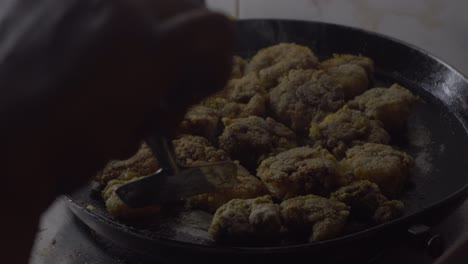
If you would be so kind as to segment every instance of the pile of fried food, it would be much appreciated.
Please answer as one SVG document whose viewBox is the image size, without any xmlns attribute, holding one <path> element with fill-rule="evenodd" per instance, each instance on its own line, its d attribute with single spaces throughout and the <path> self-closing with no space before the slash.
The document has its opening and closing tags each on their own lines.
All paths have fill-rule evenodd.
<svg viewBox="0 0 468 264">
<path fill-rule="evenodd" d="M 209 231 L 214 241 L 232 243 L 275 241 L 295 237 L 312 242 L 330 239 L 344 234 L 355 221 L 373 226 L 402 216 L 404 204 L 398 199 L 414 166 L 413 158 L 390 144 L 392 134 L 401 133 L 411 109 L 418 98 L 399 84 L 369 89 L 374 75 L 374 63 L 371 58 L 358 55 L 334 54 L 332 58 L 320 62 L 309 48 L 291 43 L 282 43 L 261 50 L 249 60 L 235 56 L 231 80 L 223 90 L 191 108 L 180 125 L 178 137 L 173 141 L 178 162 L 184 166 L 199 166 L 227 160 L 234 161 L 238 167 L 238 187 L 194 196 L 186 200 L 187 208 L 215 213 Z M 160 167 L 157 160 L 146 145 L 142 145 L 141 150 L 128 160 L 111 162 L 95 179 L 106 186 L 102 194 L 110 214 L 119 219 L 143 218 L 161 212 L 159 206 L 136 209 L 129 208 L 115 195 L 115 189 L 128 182 L 156 171 Z"/>
</svg>

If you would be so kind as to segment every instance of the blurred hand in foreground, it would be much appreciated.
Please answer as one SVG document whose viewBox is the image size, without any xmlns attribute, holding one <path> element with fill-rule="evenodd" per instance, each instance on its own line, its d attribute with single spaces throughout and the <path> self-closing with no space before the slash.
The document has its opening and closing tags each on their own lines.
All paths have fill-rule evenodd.
<svg viewBox="0 0 468 264">
<path fill-rule="evenodd" d="M 2 123 L 2 161 L 4 190 L 0 196 L 7 205 L 0 223 L 8 229 L 0 244 L 6 253 L 5 263 L 27 263 L 40 215 L 57 195 L 72 191 L 88 180 L 110 159 L 124 157 L 137 148 L 145 133 L 145 123 L 149 120 L 165 131 L 171 131 L 190 105 L 223 87 L 229 76 L 234 42 L 234 28 L 230 20 L 223 16 L 198 7 L 189 1 L 111 0 L 24 0 L 20 1 L 4 1 L 0 6 L 0 37 L 0 116 Z"/>
</svg>

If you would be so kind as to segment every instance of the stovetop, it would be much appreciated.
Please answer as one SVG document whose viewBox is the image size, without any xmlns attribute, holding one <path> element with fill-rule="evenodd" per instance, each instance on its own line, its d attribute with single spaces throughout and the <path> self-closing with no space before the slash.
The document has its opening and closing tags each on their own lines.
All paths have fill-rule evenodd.
<svg viewBox="0 0 468 264">
<path fill-rule="evenodd" d="M 58 199 L 43 216 L 38 232 L 36 240 L 31 257 L 30 264 L 115 264 L 113 263 L 145 264 L 154 263 L 114 244 L 101 238 L 88 229 L 84 224 L 79 221 L 67 207 L 63 200 Z M 425 250 L 416 247 L 408 241 L 403 241 L 390 248 L 385 249 L 377 256 L 368 262 L 377 264 L 404 263 L 417 263 L 426 264 L 434 262 L 434 258 L 430 257 Z M 448 246 L 452 245 L 463 233 L 468 232 L 468 200 L 456 211 L 440 224 L 432 229 L 434 234 L 440 234 Z"/>
</svg>

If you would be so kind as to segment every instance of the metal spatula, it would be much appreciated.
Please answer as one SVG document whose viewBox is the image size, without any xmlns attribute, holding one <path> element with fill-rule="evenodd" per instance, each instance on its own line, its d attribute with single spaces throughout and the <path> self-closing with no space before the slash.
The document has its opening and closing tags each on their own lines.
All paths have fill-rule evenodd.
<svg viewBox="0 0 468 264">
<path fill-rule="evenodd" d="M 177 165 L 172 144 L 165 136 L 148 138 L 146 141 L 162 165 L 162 169 L 158 170 L 155 174 L 130 182 L 120 187 L 116 190 L 116 194 L 124 203 L 133 208 L 139 208 L 151 205 L 158 205 L 178 201 L 197 194 L 212 192 L 218 189 L 234 188 L 237 182 L 236 176 L 237 172 L 237 168 L 235 164 L 231 162 L 223 162 L 204 166 L 182 169 Z"/>
</svg>

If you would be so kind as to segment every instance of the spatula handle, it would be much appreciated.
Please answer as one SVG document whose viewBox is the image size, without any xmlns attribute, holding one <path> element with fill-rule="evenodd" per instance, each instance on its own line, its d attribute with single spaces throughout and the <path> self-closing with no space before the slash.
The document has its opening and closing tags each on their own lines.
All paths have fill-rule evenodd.
<svg viewBox="0 0 468 264">
<path fill-rule="evenodd" d="M 171 140 L 166 137 L 161 135 L 159 136 L 153 132 L 150 136 L 146 137 L 146 142 L 160 163 L 163 170 L 167 172 L 166 175 L 179 175 L 180 170 L 175 157 L 174 148 Z"/>
</svg>

